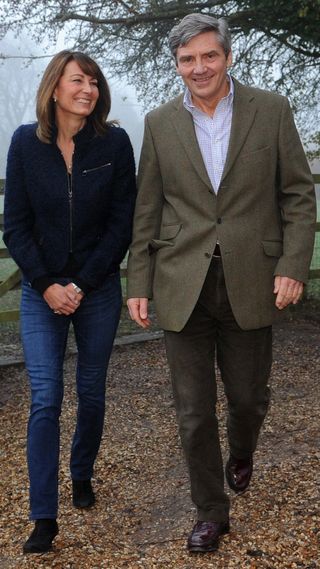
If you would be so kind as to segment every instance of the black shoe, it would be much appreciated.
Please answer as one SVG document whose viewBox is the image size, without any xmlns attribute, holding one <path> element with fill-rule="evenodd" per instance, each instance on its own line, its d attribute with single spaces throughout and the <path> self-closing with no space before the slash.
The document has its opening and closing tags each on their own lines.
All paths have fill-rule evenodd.
<svg viewBox="0 0 320 569">
<path fill-rule="evenodd" d="M 23 553 L 43 553 L 52 550 L 52 542 L 55 537 L 58 533 L 58 525 L 55 519 L 40 519 L 36 520 L 34 529 L 28 539 L 25 543 L 23 547 Z"/>
<path fill-rule="evenodd" d="M 77 508 L 88 508 L 95 503 L 95 496 L 92 489 L 91 480 L 83 480 L 79 481 L 75 480 L 72 480 L 73 501 L 73 505 Z"/>
<path fill-rule="evenodd" d="M 245 459 L 238 459 L 234 457 L 230 454 L 229 458 L 226 465 L 226 477 L 229 487 L 233 490 L 238 494 L 243 493 L 247 488 L 250 482 L 252 476 L 253 468 L 253 460 L 252 455 Z"/>
<path fill-rule="evenodd" d="M 195 525 L 188 539 L 187 545 L 190 552 L 200 553 L 204 553 L 216 551 L 219 545 L 219 538 L 224 534 L 229 532 L 229 522 L 198 521 Z"/>
</svg>

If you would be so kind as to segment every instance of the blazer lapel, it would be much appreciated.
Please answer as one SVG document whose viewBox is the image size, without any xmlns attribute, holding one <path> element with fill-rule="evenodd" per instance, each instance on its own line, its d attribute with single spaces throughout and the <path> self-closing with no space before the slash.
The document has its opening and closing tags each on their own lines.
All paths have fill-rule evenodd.
<svg viewBox="0 0 320 569">
<path fill-rule="evenodd" d="M 178 137 L 186 152 L 190 161 L 193 165 L 202 181 L 212 190 L 213 190 L 202 156 L 197 140 L 191 114 L 183 107 L 183 95 L 177 100 L 176 112 L 173 112 L 172 117 L 174 126 L 176 130 Z"/>
<path fill-rule="evenodd" d="M 233 113 L 229 145 L 227 155 L 226 161 L 221 181 L 222 182 L 230 171 L 245 141 L 249 131 L 253 123 L 256 112 L 256 105 L 254 95 L 248 91 L 246 87 L 242 85 L 233 78 L 235 88 Z"/>
<path fill-rule="evenodd" d="M 246 139 L 248 133 L 253 123 L 256 112 L 256 105 L 254 95 L 248 89 L 233 78 L 235 89 L 233 114 L 228 152 L 221 182 L 223 181 L 231 169 Z M 183 94 L 177 99 L 176 112 L 172 112 L 172 118 L 178 137 L 186 152 L 190 161 L 193 165 L 202 181 L 212 190 L 213 190 L 202 156 L 196 137 L 192 116 L 183 106 Z"/>
</svg>

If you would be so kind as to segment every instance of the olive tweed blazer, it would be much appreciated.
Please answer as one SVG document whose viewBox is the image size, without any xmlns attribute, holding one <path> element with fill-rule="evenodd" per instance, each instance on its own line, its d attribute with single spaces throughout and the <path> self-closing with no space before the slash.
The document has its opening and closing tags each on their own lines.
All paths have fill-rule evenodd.
<svg viewBox="0 0 320 569">
<path fill-rule="evenodd" d="M 275 275 L 282 275 L 306 282 L 313 249 L 316 214 L 315 194 L 312 178 L 287 99 L 277 94 L 244 86 L 234 79 L 235 89 L 233 115 L 229 147 L 225 166 L 218 194 L 213 192 L 197 141 L 191 114 L 184 108 L 182 95 L 148 114 L 145 123 L 145 133 L 140 162 L 133 237 L 128 264 L 128 297 L 153 297 L 160 326 L 168 330 L 180 331 L 186 323 L 197 301 L 206 276 L 216 242 L 220 243 L 226 286 L 233 313 L 241 329 L 253 329 L 271 325 L 277 313 L 273 291 Z"/>
</svg>

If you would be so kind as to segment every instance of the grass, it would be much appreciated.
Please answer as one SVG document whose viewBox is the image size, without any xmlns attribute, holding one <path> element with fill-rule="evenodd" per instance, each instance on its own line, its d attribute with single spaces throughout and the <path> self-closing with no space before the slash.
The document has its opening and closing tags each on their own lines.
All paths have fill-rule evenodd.
<svg viewBox="0 0 320 569">
<path fill-rule="evenodd" d="M 316 298 L 314 299 L 320 300 L 320 279 L 312 279 L 314 280 L 309 280 L 306 291 L 306 296 L 312 298 Z M 316 232 L 314 251 L 312 260 L 311 265 L 311 269 L 320 269 L 320 232 Z M 319 211 L 320 213 L 320 206 Z"/>
</svg>

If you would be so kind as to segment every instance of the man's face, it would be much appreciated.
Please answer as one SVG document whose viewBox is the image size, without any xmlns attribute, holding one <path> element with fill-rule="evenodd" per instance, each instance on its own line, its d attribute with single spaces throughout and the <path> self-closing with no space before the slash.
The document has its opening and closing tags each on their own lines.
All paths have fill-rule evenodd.
<svg viewBox="0 0 320 569">
<path fill-rule="evenodd" d="M 177 71 L 190 91 L 195 105 L 197 102 L 206 104 L 215 103 L 227 94 L 228 90 L 226 76 L 228 66 L 231 65 L 232 59 L 231 53 L 226 57 L 223 49 L 218 40 L 215 32 L 209 31 L 200 34 L 191 39 L 186 45 L 178 48 L 177 53 Z"/>
</svg>

